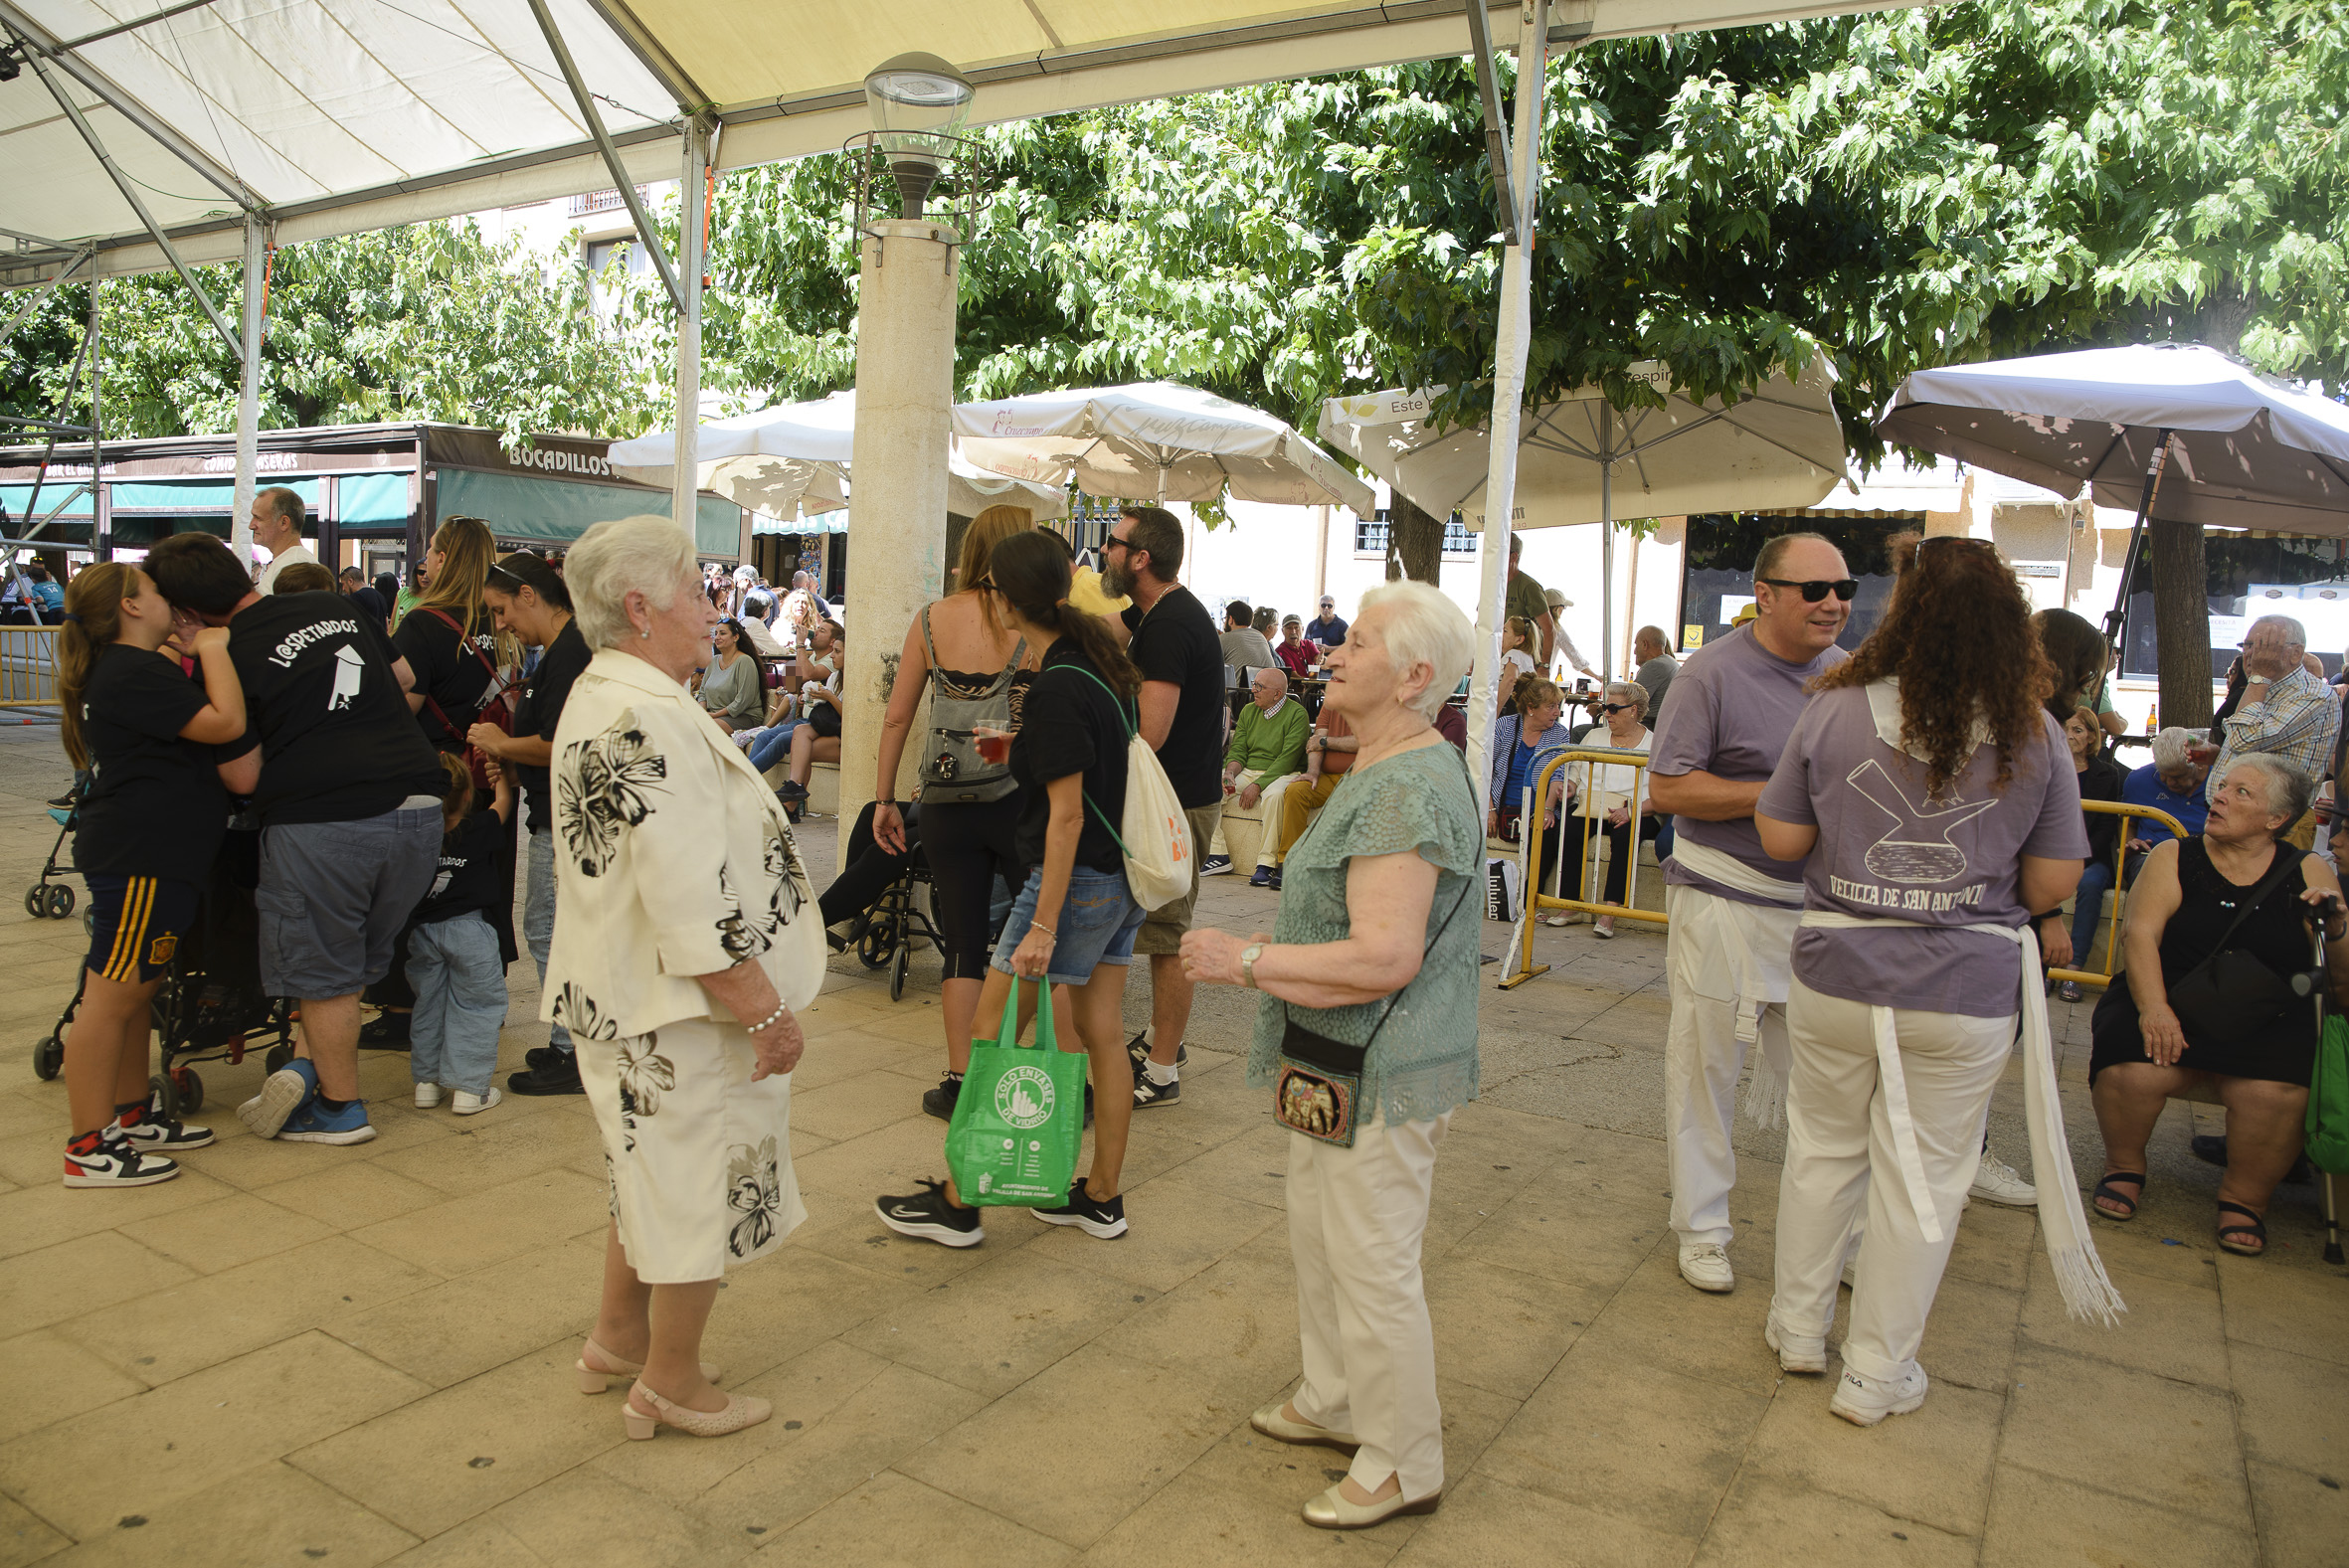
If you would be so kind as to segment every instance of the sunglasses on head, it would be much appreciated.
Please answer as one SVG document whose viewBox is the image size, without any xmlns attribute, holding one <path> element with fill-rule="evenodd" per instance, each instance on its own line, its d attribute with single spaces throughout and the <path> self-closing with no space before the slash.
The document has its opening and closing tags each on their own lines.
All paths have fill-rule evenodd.
<svg viewBox="0 0 2349 1568">
<path fill-rule="evenodd" d="M 1824 600 L 1831 591 L 1840 602 L 1850 602 L 1856 595 L 1859 584 L 1854 579 L 1797 581 L 1762 578 L 1757 580 L 1766 585 L 1784 589 L 1798 590 L 1806 603 L 1816 604 Z"/>
</svg>

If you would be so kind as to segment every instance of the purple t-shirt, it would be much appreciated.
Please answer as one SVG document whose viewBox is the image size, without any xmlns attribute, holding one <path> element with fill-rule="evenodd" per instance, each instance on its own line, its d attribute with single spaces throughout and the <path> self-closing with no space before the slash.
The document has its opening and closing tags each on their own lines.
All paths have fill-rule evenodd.
<svg viewBox="0 0 2349 1568">
<path fill-rule="evenodd" d="M 1925 765 L 1880 740 L 1865 688 L 1821 692 L 1804 711 L 1757 808 L 1782 822 L 1817 825 L 1820 839 L 1804 866 L 1805 908 L 1945 927 L 1985 924 L 2020 928 L 2032 915 L 2020 902 L 2020 858 L 2083 859 L 2088 849 L 2076 772 L 2057 723 L 2042 712 L 2040 735 L 2015 758 L 2014 774 L 2003 793 L 1993 790 L 1998 752 L 1985 744 L 1939 799 L 1926 800 Z M 1883 929 L 1835 931 L 1803 929 L 1793 945 L 1793 973 L 1822 993 L 1871 1004 L 1981 1017 L 2004 1017 L 2017 1009 L 2021 952 L 2010 942 L 1984 933 Z"/>
<path fill-rule="evenodd" d="M 1807 700 L 1806 682 L 1845 661 L 1849 654 L 1832 645 L 1807 663 L 1792 663 L 1769 652 L 1753 637 L 1750 624 L 1705 646 L 1686 660 L 1667 693 L 1654 729 L 1652 773 L 1670 778 L 1701 770 L 1728 782 L 1759 783 L 1770 780 Z M 1790 883 L 1802 877 L 1802 863 L 1776 861 L 1764 853 L 1751 818 L 1713 822 L 1676 814 L 1675 837 L 1722 851 L 1765 876 Z M 1712 881 L 1668 858 L 1667 883 L 1689 885 L 1736 902 L 1770 906 L 1770 902 Z"/>
</svg>

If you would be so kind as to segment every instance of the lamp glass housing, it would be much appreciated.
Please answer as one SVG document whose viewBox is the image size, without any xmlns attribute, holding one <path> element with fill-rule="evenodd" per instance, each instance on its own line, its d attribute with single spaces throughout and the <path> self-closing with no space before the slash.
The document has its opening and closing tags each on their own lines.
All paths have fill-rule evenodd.
<svg viewBox="0 0 2349 1568">
<path fill-rule="evenodd" d="M 899 189 L 905 218 L 918 218 L 948 150 L 945 139 L 953 137 L 967 123 L 975 96 L 975 87 L 952 64 L 930 53 L 914 52 L 892 57 L 865 78 L 865 94 L 878 139 Z"/>
</svg>

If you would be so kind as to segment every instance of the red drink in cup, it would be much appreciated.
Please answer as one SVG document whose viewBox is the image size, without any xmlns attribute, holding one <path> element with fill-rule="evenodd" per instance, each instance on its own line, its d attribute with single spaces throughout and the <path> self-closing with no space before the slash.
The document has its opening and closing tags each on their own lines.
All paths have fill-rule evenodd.
<svg viewBox="0 0 2349 1568">
<path fill-rule="evenodd" d="M 1014 732 L 990 724 L 980 724 L 974 731 L 978 752 L 983 760 L 994 767 L 1007 762 L 1008 752 Z"/>
</svg>

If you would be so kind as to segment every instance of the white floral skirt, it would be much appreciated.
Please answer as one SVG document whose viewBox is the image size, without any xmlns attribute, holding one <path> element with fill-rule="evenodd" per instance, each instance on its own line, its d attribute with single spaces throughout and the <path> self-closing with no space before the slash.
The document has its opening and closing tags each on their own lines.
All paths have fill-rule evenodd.
<svg viewBox="0 0 2349 1568">
<path fill-rule="evenodd" d="M 675 1284 L 710 1280 L 779 1246 L 807 1218 L 792 1165 L 789 1136 L 790 1075 L 752 1081 L 756 1050 L 741 1025 L 686 1018 L 636 1037 L 593 1039 L 574 1031 L 581 1077 L 604 1142 L 613 1217 L 630 1264 L 646 1284 Z"/>
</svg>

